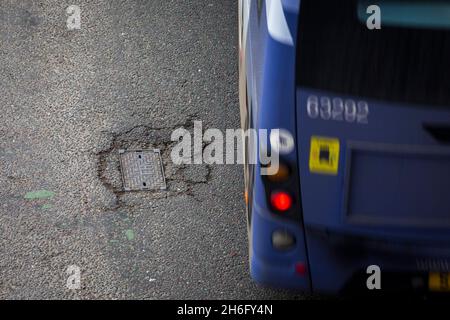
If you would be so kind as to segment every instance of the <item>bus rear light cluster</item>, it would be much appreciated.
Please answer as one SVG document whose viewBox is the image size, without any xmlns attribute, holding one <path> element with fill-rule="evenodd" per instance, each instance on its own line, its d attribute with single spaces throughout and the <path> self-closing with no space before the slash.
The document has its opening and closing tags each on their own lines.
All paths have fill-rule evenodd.
<svg viewBox="0 0 450 320">
<path fill-rule="evenodd" d="M 302 262 L 299 262 L 295 264 L 295 271 L 298 275 L 302 276 L 306 275 L 307 270 L 306 265 L 306 264 Z"/>
<path fill-rule="evenodd" d="M 273 232 L 272 237 L 272 244 L 275 249 L 282 251 L 284 251 L 292 249 L 296 243 L 296 240 L 293 234 L 285 230 L 277 230 Z"/>
<path fill-rule="evenodd" d="M 282 191 L 276 191 L 271 194 L 270 200 L 272 207 L 278 211 L 283 212 L 287 211 L 288 210 L 292 207 L 293 203 L 293 201 L 292 197 L 289 193 Z"/>
<path fill-rule="evenodd" d="M 277 167 L 269 165 L 267 178 L 272 182 L 282 182 L 288 180 L 288 179 L 290 175 L 290 170 L 288 166 L 284 164 L 280 163 Z"/>
</svg>

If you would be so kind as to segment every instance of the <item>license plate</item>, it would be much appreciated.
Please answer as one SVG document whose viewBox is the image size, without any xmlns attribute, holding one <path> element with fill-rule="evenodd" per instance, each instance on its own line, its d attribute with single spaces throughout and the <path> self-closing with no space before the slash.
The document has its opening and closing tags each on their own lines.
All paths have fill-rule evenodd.
<svg viewBox="0 0 450 320">
<path fill-rule="evenodd" d="M 450 291 L 450 273 L 430 273 L 429 276 L 429 280 L 428 282 L 430 291 Z"/>
</svg>

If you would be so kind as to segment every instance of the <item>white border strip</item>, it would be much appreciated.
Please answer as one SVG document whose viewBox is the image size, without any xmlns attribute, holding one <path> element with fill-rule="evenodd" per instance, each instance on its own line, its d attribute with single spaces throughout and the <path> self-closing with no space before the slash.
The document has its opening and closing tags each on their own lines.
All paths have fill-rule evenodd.
<svg viewBox="0 0 450 320">
<path fill-rule="evenodd" d="M 266 15 L 267 19 L 268 31 L 271 37 L 275 40 L 284 44 L 292 46 L 294 45 L 293 39 L 287 23 L 282 4 L 280 0 L 266 0 Z"/>
</svg>

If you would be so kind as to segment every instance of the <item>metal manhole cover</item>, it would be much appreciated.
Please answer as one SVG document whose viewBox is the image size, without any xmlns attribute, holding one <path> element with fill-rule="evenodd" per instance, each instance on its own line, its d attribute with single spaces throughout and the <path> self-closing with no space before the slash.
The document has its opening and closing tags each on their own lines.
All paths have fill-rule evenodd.
<svg viewBox="0 0 450 320">
<path fill-rule="evenodd" d="M 166 190 L 166 184 L 160 151 L 157 149 L 152 150 L 119 150 L 120 158 L 120 163 L 122 175 L 123 187 L 125 191 L 161 190 Z"/>
</svg>

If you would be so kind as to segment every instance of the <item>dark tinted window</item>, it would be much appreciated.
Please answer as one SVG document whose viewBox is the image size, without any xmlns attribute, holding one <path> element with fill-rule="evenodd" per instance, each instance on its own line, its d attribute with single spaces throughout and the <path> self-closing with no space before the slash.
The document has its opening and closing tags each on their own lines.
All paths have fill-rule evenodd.
<svg viewBox="0 0 450 320">
<path fill-rule="evenodd" d="M 392 101 L 439 106 L 450 106 L 450 31 L 446 30 L 384 26 L 379 30 L 370 30 L 358 19 L 357 0 L 301 0 L 297 73 L 298 85 L 332 91 L 338 93 Z"/>
</svg>

